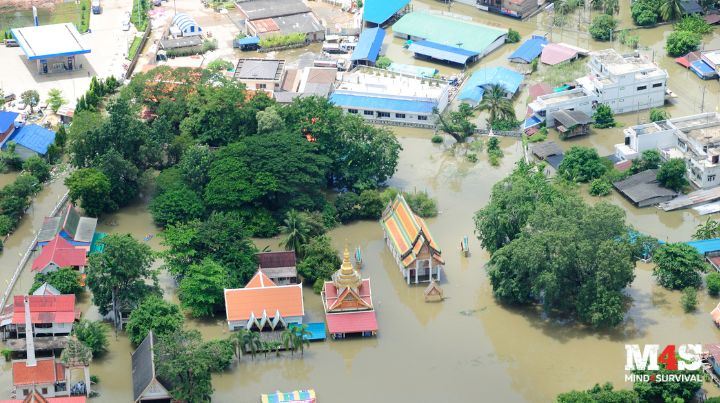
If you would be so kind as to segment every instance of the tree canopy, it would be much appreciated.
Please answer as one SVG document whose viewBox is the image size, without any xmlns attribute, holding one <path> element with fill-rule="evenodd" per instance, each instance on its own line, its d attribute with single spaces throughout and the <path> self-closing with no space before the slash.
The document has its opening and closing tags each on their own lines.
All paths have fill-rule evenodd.
<svg viewBox="0 0 720 403">
<path fill-rule="evenodd" d="M 684 243 L 673 243 L 664 245 L 655 250 L 652 257 L 655 264 L 653 274 L 656 278 L 659 284 L 666 288 L 678 290 L 688 287 L 692 287 L 696 288 L 702 285 L 701 273 L 706 271 L 707 265 L 702 255 L 693 247 Z"/>
<path fill-rule="evenodd" d="M 84 288 L 81 284 L 81 276 L 79 272 L 73 268 L 65 267 L 47 274 L 39 273 L 35 275 L 34 281 L 28 293 L 32 293 L 44 283 L 46 282 L 56 288 L 62 294 L 80 294 Z"/>
<path fill-rule="evenodd" d="M 184 322 L 184 318 L 178 305 L 164 301 L 161 297 L 153 295 L 146 298 L 131 313 L 126 326 L 126 330 L 130 341 L 136 345 L 140 344 L 151 330 L 157 336 L 161 336 L 172 333 L 181 328 Z"/>
<path fill-rule="evenodd" d="M 662 164 L 657 174 L 657 180 L 662 186 L 676 191 L 680 191 L 688 185 L 686 177 L 686 165 L 684 160 L 679 158 L 674 158 Z"/>
<path fill-rule="evenodd" d="M 602 161 L 595 148 L 585 147 L 573 146 L 566 154 L 558 169 L 558 175 L 567 180 L 575 182 L 588 182 L 603 175 L 607 171 L 607 167 Z"/>
<path fill-rule="evenodd" d="M 160 336 L 156 349 L 156 372 L 160 378 L 168 380 L 172 387 L 170 393 L 174 400 L 179 401 L 203 403 L 201 402 L 210 402 L 213 389 L 211 382 L 211 373 L 210 369 L 215 359 L 211 355 L 204 353 L 202 339 L 198 330 L 186 331 L 178 330 Z"/>
<path fill-rule="evenodd" d="M 190 311 L 191 315 L 195 317 L 208 317 L 213 315 L 224 308 L 224 288 L 229 285 L 229 277 L 226 269 L 222 266 L 210 258 L 205 258 L 200 264 L 193 264 L 188 267 L 180 283 L 179 292 L 179 296 L 182 307 Z"/>
</svg>

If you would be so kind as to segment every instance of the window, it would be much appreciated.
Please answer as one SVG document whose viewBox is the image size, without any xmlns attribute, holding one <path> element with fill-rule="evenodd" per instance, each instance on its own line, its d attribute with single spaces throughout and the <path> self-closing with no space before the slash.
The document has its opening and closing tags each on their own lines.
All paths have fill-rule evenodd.
<svg viewBox="0 0 720 403">
<path fill-rule="evenodd" d="M 711 182 L 715 180 L 716 176 L 716 175 L 712 174 L 714 175 L 708 175 L 707 178 L 708 182 Z"/>
<path fill-rule="evenodd" d="M 377 114 L 378 117 L 390 117 L 390 113 L 388 112 L 384 112 L 378 111 Z"/>
<path fill-rule="evenodd" d="M 358 112 L 358 110 L 356 109 L 348 109 L 348 113 L 357 114 Z"/>
<path fill-rule="evenodd" d="M 371 116 L 375 114 L 374 113 L 373 111 L 366 110 L 362 112 L 365 114 L 363 115 L 369 116 L 367 115 Z"/>
<path fill-rule="evenodd" d="M 421 120 L 426 121 L 427 120 L 427 116 L 421 115 L 419 115 L 418 118 L 418 120 Z"/>
<path fill-rule="evenodd" d="M 256 88 L 259 89 L 266 89 L 267 85 L 268 84 L 262 83 L 260 83 L 256 85 Z"/>
<path fill-rule="evenodd" d="M 46 387 L 41 389 L 41 394 L 44 395 L 42 396 L 47 395 L 48 391 L 47 393 L 47 389 Z"/>
<path fill-rule="evenodd" d="M 641 86 L 637 87 L 637 90 L 639 91 L 647 89 L 647 86 Z"/>
<path fill-rule="evenodd" d="M 652 85 L 653 88 L 657 88 L 662 86 L 664 84 L 660 83 L 656 83 Z"/>
<path fill-rule="evenodd" d="M 395 118 L 400 118 L 404 119 L 406 116 L 405 114 L 397 113 L 395 113 Z"/>
</svg>

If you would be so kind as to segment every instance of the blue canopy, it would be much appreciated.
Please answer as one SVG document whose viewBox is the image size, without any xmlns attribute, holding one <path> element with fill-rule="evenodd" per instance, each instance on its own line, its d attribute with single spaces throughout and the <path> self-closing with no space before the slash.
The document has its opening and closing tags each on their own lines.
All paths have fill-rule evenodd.
<svg viewBox="0 0 720 403">
<path fill-rule="evenodd" d="M 404 7 L 408 5 L 410 0 L 366 0 L 364 4 L 363 17 L 365 21 L 377 24 L 382 24 Z"/>
<path fill-rule="evenodd" d="M 524 78 L 522 74 L 516 72 L 503 67 L 494 67 L 477 70 L 467 81 L 459 95 L 459 100 L 469 100 L 475 103 L 479 103 L 483 96 L 484 92 L 484 87 L 490 85 L 497 84 L 503 87 L 507 93 L 512 94 L 516 93 Z M 482 86 L 483 91 L 477 91 Z"/>
<path fill-rule="evenodd" d="M 514 62 L 521 62 L 530 63 L 534 59 L 540 56 L 545 45 L 547 45 L 548 41 L 544 36 L 533 36 L 532 38 L 527 40 L 514 52 L 507 58 Z"/>
<path fill-rule="evenodd" d="M 369 61 L 374 63 L 378 58 L 385 35 L 385 31 L 380 27 L 374 28 L 366 29 L 361 33 L 356 47 L 352 54 L 351 59 L 352 61 L 363 60 Z"/>
<path fill-rule="evenodd" d="M 55 142 L 55 132 L 49 130 L 35 124 L 30 124 L 17 129 L 13 133 L 8 139 L 8 141 L 14 141 L 15 143 L 33 151 L 41 155 L 45 155 L 49 146 Z M 7 145 L 7 141 L 3 147 L 4 149 Z"/>
<path fill-rule="evenodd" d="M 377 95 L 369 95 L 345 93 L 337 91 L 330 96 L 330 102 L 336 105 L 347 108 L 355 108 L 369 110 L 392 111 L 414 113 L 431 113 L 436 104 L 430 100 L 408 99 Z"/>
<path fill-rule="evenodd" d="M 413 42 L 408 49 L 416 54 L 429 57 L 434 59 L 451 62 L 459 64 L 466 64 L 470 58 L 471 59 L 479 55 L 479 53 L 474 51 L 446 45 L 430 41 L 422 40 L 421 41 Z"/>
<path fill-rule="evenodd" d="M 253 36 L 249 37 L 245 37 L 237 40 L 236 42 L 239 46 L 248 45 L 255 45 L 259 44 L 260 40 L 261 39 L 257 36 Z"/>
<path fill-rule="evenodd" d="M 703 60 L 695 60 L 690 65 L 690 69 L 698 76 L 703 79 L 707 79 L 716 78 L 718 75 L 715 69 L 708 64 Z"/>
</svg>

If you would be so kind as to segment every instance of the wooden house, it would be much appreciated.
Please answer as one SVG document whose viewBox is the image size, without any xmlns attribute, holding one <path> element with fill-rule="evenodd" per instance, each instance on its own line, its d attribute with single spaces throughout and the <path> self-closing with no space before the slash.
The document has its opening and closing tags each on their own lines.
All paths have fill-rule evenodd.
<svg viewBox="0 0 720 403">
<path fill-rule="evenodd" d="M 435 280 L 440 281 L 444 261 L 441 255 L 441 251 L 432 236 L 424 220 L 413 212 L 402 195 L 398 194 L 394 200 L 390 202 L 383 213 L 381 220 L 387 245 L 396 261 L 403 276 L 408 284 L 415 284 Z"/>
<path fill-rule="evenodd" d="M 267 252 L 257 253 L 255 256 L 257 260 L 259 270 L 263 272 L 273 282 L 278 285 L 296 284 L 298 281 L 296 263 L 296 256 L 295 251 L 283 251 L 279 252 Z"/>
<path fill-rule="evenodd" d="M 560 110 L 554 113 L 554 118 L 556 122 L 556 128 L 560 133 L 560 138 L 565 139 L 583 135 L 587 135 L 590 131 L 589 127 L 592 120 L 590 116 L 579 110 Z"/>
<path fill-rule="evenodd" d="M 75 295 L 34 295 L 26 296 L 18 295 L 14 297 L 13 304 L 6 306 L 0 319 L 0 327 L 3 331 L 4 338 L 11 337 L 24 337 L 26 333 L 25 302 L 29 304 L 31 324 L 34 336 L 52 336 L 67 335 L 71 333 L 74 322 L 77 317 L 75 309 Z"/>
<path fill-rule="evenodd" d="M 324 283 L 321 295 L 326 316 L 328 331 L 333 339 L 344 338 L 349 335 L 374 336 L 378 329 L 376 316 L 372 301 L 370 279 L 362 279 L 358 271 L 353 267 L 348 250 L 346 246 L 343 256 L 343 262 L 339 270 L 333 274 L 332 280 Z"/>
<path fill-rule="evenodd" d="M 132 354 L 131 360 L 132 364 L 133 400 L 135 403 L 146 402 L 158 403 L 165 402 L 169 403 L 172 400 L 169 392 L 172 387 L 169 382 L 157 376 L 155 365 L 156 358 L 155 354 L 156 338 L 151 330 L 144 340 Z"/>
<path fill-rule="evenodd" d="M 301 284 L 277 285 L 259 269 L 257 272 L 244 288 L 236 289 L 225 289 L 224 292 L 227 322 L 230 330 L 237 330 L 243 328 L 250 330 L 277 330 L 286 328 L 290 323 L 302 324 L 304 313 L 304 304 Z"/>
<path fill-rule="evenodd" d="M 433 280 L 424 291 L 425 302 L 438 302 L 443 300 L 443 292 L 438 283 L 438 282 Z"/>
</svg>

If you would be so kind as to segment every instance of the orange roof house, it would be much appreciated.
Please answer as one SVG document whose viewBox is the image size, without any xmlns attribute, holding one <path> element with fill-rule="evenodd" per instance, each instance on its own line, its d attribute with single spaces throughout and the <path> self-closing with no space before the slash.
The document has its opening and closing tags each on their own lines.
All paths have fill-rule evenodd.
<svg viewBox="0 0 720 403">
<path fill-rule="evenodd" d="M 54 397 L 60 395 L 68 396 L 68 388 L 66 387 L 65 368 L 61 363 L 56 362 L 54 358 L 46 358 L 42 359 L 38 358 L 35 366 L 28 366 L 26 360 L 13 362 L 12 367 L 13 385 L 18 396 L 25 396 L 31 393 L 33 389 L 41 392 L 44 397 Z M 59 392 L 56 392 L 56 386 L 60 386 Z"/>
<path fill-rule="evenodd" d="M 328 330 L 333 338 L 343 338 L 349 334 L 375 335 L 378 327 L 372 300 L 371 288 L 369 279 L 362 279 L 359 272 L 355 270 L 350 260 L 350 255 L 346 246 L 341 267 L 332 277 L 332 281 L 325 281 L 321 295 L 326 315 Z"/>
<path fill-rule="evenodd" d="M 261 330 L 273 330 L 285 328 L 290 323 L 302 324 L 304 313 L 304 305 L 301 284 L 283 285 L 277 285 L 266 275 L 259 270 L 244 288 L 224 290 L 227 321 L 231 330 L 236 330 L 241 328 Z"/>
<path fill-rule="evenodd" d="M 441 251 L 432 236 L 424 220 L 413 212 L 402 195 L 398 194 L 395 199 L 386 208 L 381 218 L 381 222 L 385 235 L 386 242 L 408 284 L 432 281 L 434 279 L 439 281 L 444 262 L 441 255 Z"/>
</svg>

